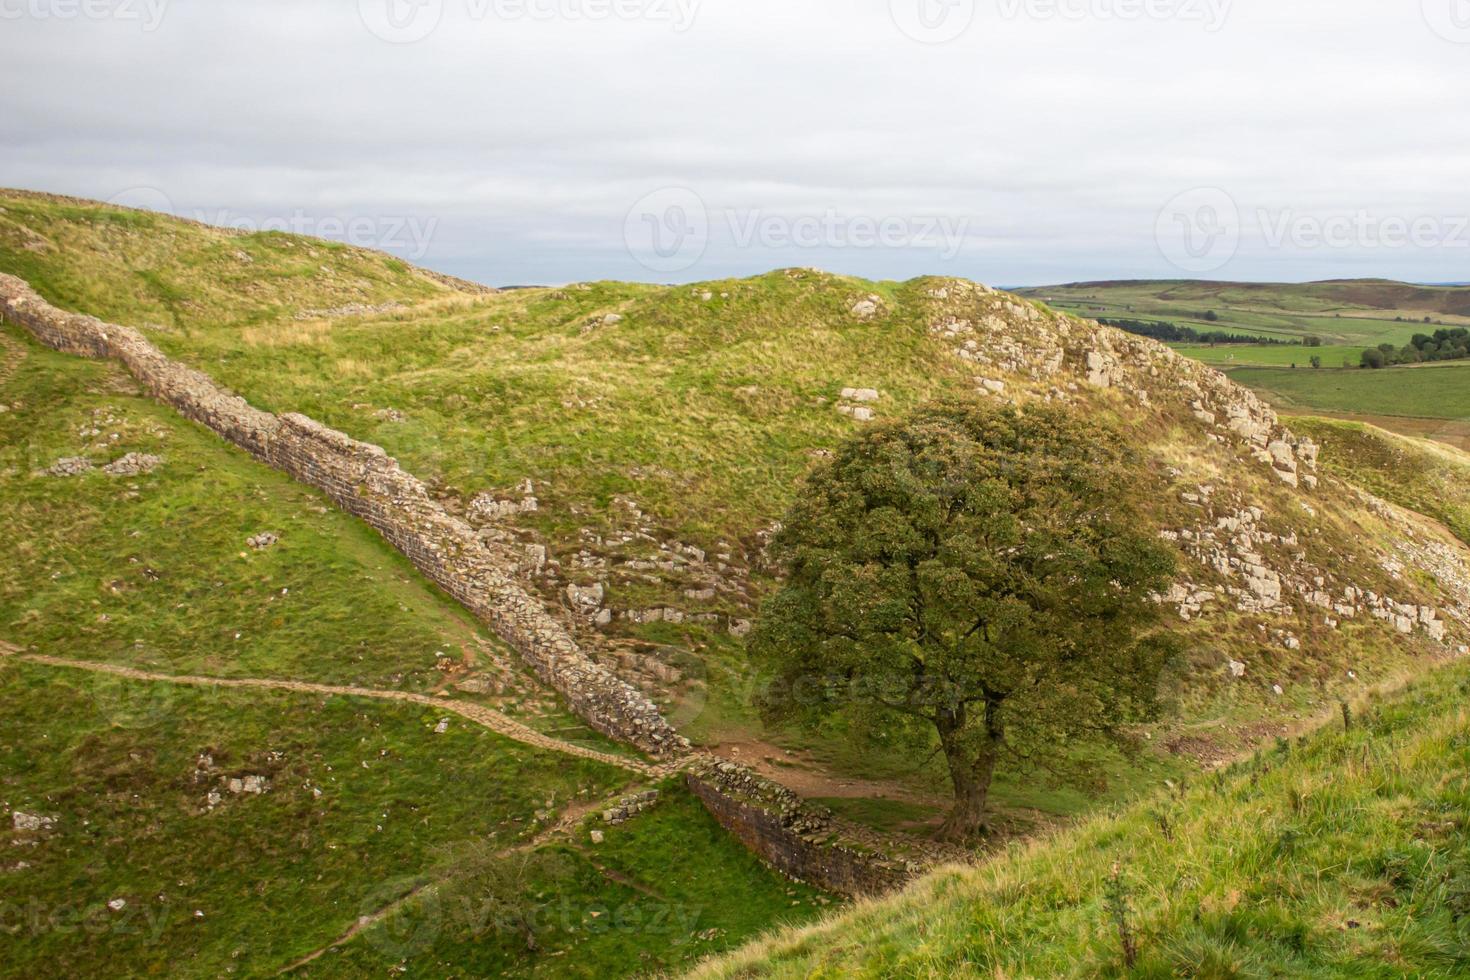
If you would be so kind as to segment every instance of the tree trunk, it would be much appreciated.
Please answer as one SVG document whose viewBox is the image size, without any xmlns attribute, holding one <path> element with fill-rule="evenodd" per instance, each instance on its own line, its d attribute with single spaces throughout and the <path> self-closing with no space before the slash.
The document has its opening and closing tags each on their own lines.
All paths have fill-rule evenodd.
<svg viewBox="0 0 1470 980">
<path fill-rule="evenodd" d="M 939 836 L 942 840 L 960 842 L 971 840 L 981 835 L 986 829 L 986 807 L 998 752 L 993 742 L 974 755 L 967 753 L 959 742 L 956 731 L 946 732 L 941 725 L 941 738 L 955 793 L 955 804 L 940 828 Z"/>
</svg>

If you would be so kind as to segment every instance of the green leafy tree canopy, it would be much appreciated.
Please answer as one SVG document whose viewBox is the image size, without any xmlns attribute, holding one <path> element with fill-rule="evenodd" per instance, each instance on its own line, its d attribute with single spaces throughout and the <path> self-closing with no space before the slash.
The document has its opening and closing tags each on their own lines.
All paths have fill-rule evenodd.
<svg viewBox="0 0 1470 980">
<path fill-rule="evenodd" d="M 946 760 L 957 801 L 941 833 L 955 840 L 983 831 L 989 789 L 997 764 L 1042 764 L 1077 739 L 1121 738 L 1125 726 L 1156 711 L 1158 680 L 1172 651 L 1157 596 L 1174 577 L 1175 555 L 1140 523 L 1134 503 L 1140 469 L 1119 433 L 1065 408 L 1038 405 L 1017 409 L 959 400 L 924 408 L 905 421 L 873 427 L 854 439 L 811 476 L 773 543 L 787 573 L 783 588 L 765 603 L 750 649 L 775 679 L 764 703 L 771 714 L 817 718 L 839 712 L 873 732 L 900 719 L 933 731 Z"/>
</svg>

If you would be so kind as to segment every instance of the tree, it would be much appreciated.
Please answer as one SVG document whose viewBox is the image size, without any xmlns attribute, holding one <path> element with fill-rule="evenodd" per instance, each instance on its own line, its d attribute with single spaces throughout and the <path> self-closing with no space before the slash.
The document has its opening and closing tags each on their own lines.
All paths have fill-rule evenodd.
<svg viewBox="0 0 1470 980">
<path fill-rule="evenodd" d="M 1323 366 L 1323 358 L 1319 355 L 1313 355 L 1310 359 L 1310 364 L 1313 369 L 1321 369 Z"/>
<path fill-rule="evenodd" d="M 989 789 L 997 765 L 1039 766 L 1062 774 L 1067 744 L 1097 736 L 1125 744 L 1124 727 L 1155 712 L 1158 678 L 1175 648 L 1159 624 L 1163 606 L 1154 598 L 1173 578 L 1176 560 L 1136 516 L 1141 466 L 1120 434 L 1061 407 L 1000 408 L 953 400 L 926 408 L 905 421 L 872 428 L 852 441 L 809 478 L 773 543 L 786 574 L 785 586 L 765 603 L 750 647 L 756 662 L 775 675 L 763 706 L 774 715 L 816 720 L 838 715 L 866 734 L 912 725 L 943 753 L 957 800 L 941 831 L 949 839 L 965 839 L 983 830 Z"/>
<path fill-rule="evenodd" d="M 1383 351 L 1376 349 L 1365 349 L 1362 354 L 1361 359 L 1361 366 L 1365 368 L 1374 369 L 1380 369 L 1387 366 L 1387 360 Z"/>
</svg>

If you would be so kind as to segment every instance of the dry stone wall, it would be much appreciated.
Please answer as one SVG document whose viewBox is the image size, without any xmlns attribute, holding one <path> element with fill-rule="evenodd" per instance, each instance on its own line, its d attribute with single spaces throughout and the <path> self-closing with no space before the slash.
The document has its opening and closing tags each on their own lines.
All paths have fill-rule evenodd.
<svg viewBox="0 0 1470 980">
<path fill-rule="evenodd" d="M 798 796 L 739 765 L 707 758 L 686 772 L 686 784 L 717 820 L 729 832 L 769 864 L 789 876 L 836 893 L 852 896 L 878 895 L 898 888 L 922 870 L 922 865 L 894 859 L 869 851 L 858 842 L 845 840 L 829 816 L 807 805 Z"/>
<path fill-rule="evenodd" d="M 360 442 L 298 414 L 272 415 L 221 389 L 207 375 L 171 361 L 134 329 L 59 310 L 42 300 L 22 279 L 0 274 L 0 311 L 56 351 L 120 361 L 150 393 L 268 464 L 323 491 L 342 508 L 370 524 L 429 577 L 489 625 L 529 663 L 545 683 L 558 691 L 581 718 L 600 732 L 660 757 L 684 753 L 689 746 L 645 696 L 587 657 L 558 621 L 516 582 L 513 567 L 505 567 L 479 539 L 474 529 L 449 513 L 429 495 L 421 481 L 404 471 L 379 447 Z"/>
</svg>

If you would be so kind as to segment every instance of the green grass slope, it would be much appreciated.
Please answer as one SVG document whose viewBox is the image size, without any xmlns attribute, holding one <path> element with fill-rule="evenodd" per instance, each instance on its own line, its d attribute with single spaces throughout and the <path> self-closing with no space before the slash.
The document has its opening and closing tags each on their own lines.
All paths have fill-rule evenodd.
<svg viewBox="0 0 1470 980">
<path fill-rule="evenodd" d="M 6 326 L 0 339 L 15 369 L 0 393 L 0 472 L 0 528 L 11 554 L 0 571 L 0 638 L 48 654 L 176 673 L 266 677 L 430 690 L 445 680 L 440 661 L 447 657 L 459 666 L 503 652 L 459 606 L 432 591 L 406 562 L 364 526 L 331 507 L 324 497 L 255 462 L 138 391 L 120 367 L 56 354 Z M 149 473 L 114 477 L 103 468 L 131 453 L 157 456 L 161 462 Z M 78 476 L 53 476 L 48 472 L 60 459 L 85 459 L 94 468 Z M 277 535 L 278 543 L 259 551 L 247 542 L 263 532 Z"/>
<path fill-rule="evenodd" d="M 1470 455 L 1429 441 L 1400 436 L 1364 423 L 1318 418 L 1294 418 L 1292 427 L 1309 434 L 1323 446 L 1322 458 L 1327 469 L 1346 480 L 1392 502 L 1441 521 L 1463 541 L 1470 545 Z"/>
<path fill-rule="evenodd" d="M 1462 663 L 1358 712 L 1352 731 L 1333 730 L 1290 743 L 1170 794 L 1031 845 L 1017 846 L 979 867 L 941 872 L 891 898 L 870 902 L 808 929 L 776 934 L 693 974 L 703 978 L 728 977 L 1452 977 L 1470 974 L 1470 816 L 1470 671 Z M 1138 960 L 1131 971 L 1124 964 L 1118 924 L 1120 917 L 1138 944 Z"/>
<path fill-rule="evenodd" d="M 325 241 L 277 233 L 248 234 L 152 213 L 50 195 L 0 189 L 0 265 L 25 279 L 47 300 L 117 322 L 164 331 L 204 324 L 233 327 L 301 312 L 409 301 L 457 293 L 463 285 L 412 267 L 388 255 Z"/>
<path fill-rule="evenodd" d="M 528 954 L 523 934 L 484 875 L 462 869 L 474 860 L 451 854 L 460 867 L 456 878 L 416 896 L 354 941 L 295 972 L 302 977 L 349 978 L 399 973 L 411 976 L 504 976 L 600 978 L 661 973 L 686 969 L 713 952 L 734 949 L 777 921 L 794 925 L 810 923 L 833 900 L 807 886 L 775 876 L 711 820 L 694 797 L 671 783 L 664 787 L 665 801 L 625 824 L 609 828 L 595 817 L 565 840 L 542 849 L 543 862 L 514 865 L 517 910 L 533 927 L 538 953 Z M 590 833 L 599 827 L 604 841 L 593 844 Z"/>
<path fill-rule="evenodd" d="M 433 962 L 437 972 L 618 976 L 660 963 L 672 967 L 739 942 L 774 923 L 803 921 L 828 899 L 789 884 L 748 856 L 674 783 L 656 808 L 609 832 L 604 856 L 580 822 L 603 802 L 639 787 L 625 770 L 511 741 L 432 707 L 320 694 L 175 685 L 26 660 L 31 653 L 156 674 L 314 682 L 450 695 L 488 705 L 562 740 L 610 751 L 611 746 L 578 723 L 457 605 L 434 591 L 376 535 L 303 488 L 141 394 L 119 367 L 45 351 L 12 327 L 0 327 L 0 527 L 7 549 L 0 582 L 0 976 L 265 976 L 323 948 L 422 885 L 455 882 L 462 853 L 480 853 L 482 865 L 517 860 L 508 849 L 531 845 L 568 855 L 567 868 L 542 886 L 556 918 L 537 955 L 506 929 L 447 930 Z M 371 935 L 353 938 L 311 969 L 349 962 L 379 974 L 398 968 L 402 947 Z M 102 468 L 132 453 L 159 457 L 152 472 L 112 476 Z M 72 477 L 48 473 L 58 459 L 87 459 L 95 468 Z M 591 945 L 604 909 L 620 912 L 617 928 Z M 231 780 L 265 779 L 264 792 L 232 791 Z M 562 927 L 564 908 L 588 916 L 588 927 Z M 268 530 L 280 540 L 260 551 L 246 540 Z M 705 867 L 721 869 L 718 889 L 704 884 Z"/>
<path fill-rule="evenodd" d="M 427 708 L 285 694 L 230 692 L 131 682 L 14 661 L 0 666 L 0 782 L 6 803 L 1 873 L 7 914 L 0 940 L 0 976 L 266 976 L 343 934 L 356 919 L 395 898 L 392 891 L 434 864 L 436 847 L 475 838 L 513 844 L 542 828 L 536 813 L 614 792 L 627 774 L 604 766 L 537 753 L 463 723 L 435 735 L 438 714 Z M 14 812 L 54 819 L 54 827 L 34 833 L 12 825 Z M 263 793 L 231 793 L 229 779 L 264 776 Z"/>
</svg>

